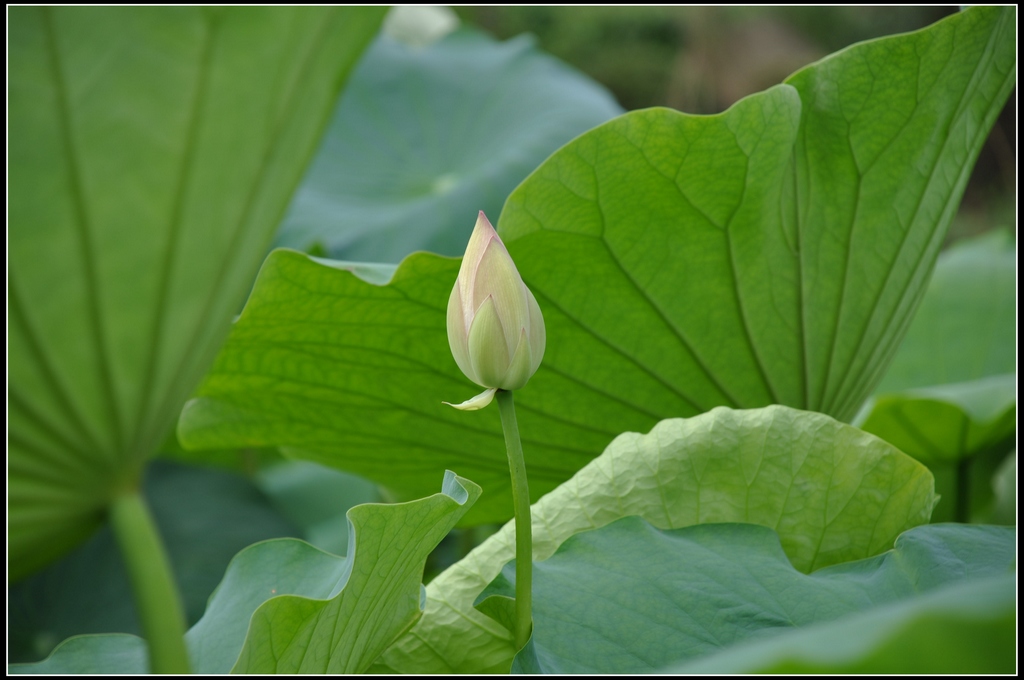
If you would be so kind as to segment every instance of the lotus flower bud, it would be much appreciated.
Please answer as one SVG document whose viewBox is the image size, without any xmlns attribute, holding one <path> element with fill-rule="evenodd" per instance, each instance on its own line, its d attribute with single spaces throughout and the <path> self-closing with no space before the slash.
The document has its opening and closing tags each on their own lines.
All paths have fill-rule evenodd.
<svg viewBox="0 0 1024 680">
<path fill-rule="evenodd" d="M 466 410 L 475 410 L 488 405 L 497 389 L 512 390 L 522 388 L 537 370 L 545 351 L 545 329 L 542 314 L 534 296 L 524 283 L 502 241 L 484 214 L 480 212 L 461 265 L 458 277 L 449 300 L 447 312 L 447 329 L 450 348 L 458 366 L 467 377 L 488 391 L 454 407 Z"/>
</svg>

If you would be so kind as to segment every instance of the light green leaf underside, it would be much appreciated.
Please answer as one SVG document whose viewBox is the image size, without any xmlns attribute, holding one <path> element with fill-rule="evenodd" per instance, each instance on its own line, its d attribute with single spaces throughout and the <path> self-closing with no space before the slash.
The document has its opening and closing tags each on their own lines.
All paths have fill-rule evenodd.
<svg viewBox="0 0 1024 680">
<path fill-rule="evenodd" d="M 786 84 L 747 98 L 720 116 L 691 116 L 667 110 L 637 111 L 594 129 L 553 155 L 511 195 L 500 220 L 510 249 L 546 316 L 547 348 L 543 364 L 516 400 L 534 499 L 551 490 L 598 454 L 619 432 L 648 430 L 662 418 L 695 415 L 722 403 L 752 407 L 776 401 L 850 417 L 870 390 L 900 338 L 961 192 L 966 170 L 1013 81 L 1013 11 L 975 8 L 922 32 L 859 45 L 808 68 Z M 479 392 L 458 372 L 445 335 L 445 310 L 459 262 L 419 253 L 408 257 L 384 286 L 290 252 L 277 251 L 267 259 L 250 300 L 208 379 L 183 414 L 178 435 L 189 448 L 283 445 L 293 454 L 362 474 L 411 498 L 426 492 L 423 471 L 454 468 L 478 481 L 487 491 L 467 522 L 503 521 L 512 514 L 504 446 L 496 411 L 457 413 L 439 402 L 457 403 Z M 861 182 L 851 175 L 851 148 L 863 153 L 885 142 Z M 933 76 L 915 108 L 899 93 L 920 69 Z M 844 81 L 842 111 L 864 110 L 848 139 L 839 104 L 825 96 Z M 895 211 L 916 195 L 923 208 L 909 217 Z M 843 182 L 862 187 L 856 209 Z M 875 88 L 863 88 L 870 71 L 875 74 Z M 812 136 L 823 138 L 820 147 L 806 148 Z"/>
<path fill-rule="evenodd" d="M 214 358 L 291 193 L 307 161 L 346 74 L 379 25 L 384 9 L 21 7 L 10 12 L 9 134 L 9 507 L 10 575 L 16 579 L 60 553 L 92 531 L 112 487 L 131 478 L 165 439 L 183 403 Z"/>
<path fill-rule="evenodd" d="M 900 535 L 893 550 L 876 557 L 837 565 L 805 576 L 792 567 L 781 549 L 776 532 L 750 524 L 703 525 L 665 532 L 634 516 L 568 539 L 551 558 L 535 564 L 532 648 L 517 654 L 513 672 L 607 674 L 650 673 L 682 661 L 693 660 L 749 641 L 770 639 L 799 628 L 808 628 L 966 581 L 1007 574 L 1015 562 L 1015 530 L 1007 528 L 945 525 L 922 526 Z M 515 583 L 514 562 L 503 569 L 503 586 Z"/>
<path fill-rule="evenodd" d="M 319 242 L 333 257 L 395 263 L 416 249 L 457 256 L 464 251 L 477 210 L 496 216 L 510 191 L 552 152 L 577 135 L 623 112 L 610 95 L 598 84 L 536 49 L 528 35 L 500 43 L 481 33 L 464 29 L 426 47 L 411 47 L 380 35 L 356 68 L 312 166 L 294 198 L 277 237 L 277 244 L 304 250 Z"/>
<path fill-rule="evenodd" d="M 420 615 L 422 593 L 421 577 L 426 558 L 481 492 L 476 484 L 447 472 L 441 493 L 416 501 L 394 505 L 370 504 L 358 506 L 349 512 L 352 552 L 346 557 L 333 556 L 295 539 L 276 539 L 251 546 L 235 556 L 202 619 L 185 635 L 193 667 L 197 673 L 363 672 L 383 649 Z M 76 673 L 90 667 L 101 673 L 125 673 L 144 666 L 145 648 L 134 635 L 72 637 L 41 663 L 12 666 L 14 672 Z"/>
<path fill-rule="evenodd" d="M 787 556 L 800 572 L 870 556 L 890 548 L 899 532 L 927 521 L 934 502 L 931 474 L 922 465 L 877 438 L 823 415 L 776 406 L 743 412 L 719 408 L 695 418 L 664 420 L 647 435 L 628 433 L 617 438 L 603 454 L 533 506 L 534 559 L 545 560 L 570 536 L 635 514 L 664 529 L 716 522 L 751 522 L 777 530 Z M 507 631 L 472 608 L 475 599 L 514 555 L 514 530 L 511 522 L 467 556 L 428 584 L 425 617 L 383 655 L 381 668 L 401 672 L 477 672 L 488 669 L 507 671 L 514 652 Z"/>
<path fill-rule="evenodd" d="M 545 162 L 508 198 L 498 229 L 544 312 L 551 342 L 544 364 L 633 405 L 673 415 L 689 415 L 721 404 L 745 409 L 779 402 L 849 420 L 880 378 L 912 317 L 980 147 L 1015 81 L 1015 10 L 1007 8 L 972 8 L 924 30 L 856 45 L 797 72 L 781 86 L 742 101 L 721 116 L 695 117 L 660 108 L 624 115 L 571 142 Z"/>
<path fill-rule="evenodd" d="M 906 601 L 882 607 L 809 629 L 792 631 L 763 642 L 753 642 L 692 662 L 666 669 L 666 673 L 704 675 L 712 674 L 795 673 L 835 674 L 1014 674 L 1016 667 L 1016 572 L 954 584 Z"/>
</svg>

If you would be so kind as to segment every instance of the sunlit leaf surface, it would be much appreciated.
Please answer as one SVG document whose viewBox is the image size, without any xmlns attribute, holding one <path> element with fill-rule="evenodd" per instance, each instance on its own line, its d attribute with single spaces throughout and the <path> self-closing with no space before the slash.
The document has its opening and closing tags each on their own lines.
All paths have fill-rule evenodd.
<svg viewBox="0 0 1024 680">
<path fill-rule="evenodd" d="M 849 420 L 872 390 L 899 344 L 937 255 L 976 156 L 1014 81 L 1014 11 L 979 7 L 918 32 L 859 44 L 796 72 L 785 84 L 741 101 L 721 116 L 695 117 L 660 108 L 627 114 L 573 141 L 541 166 L 509 197 L 498 228 L 545 314 L 550 342 L 544 365 L 597 391 L 607 392 L 637 408 L 684 416 L 722 405 L 745 409 L 777 402 Z"/>
<path fill-rule="evenodd" d="M 694 415 L 722 404 L 747 408 L 778 402 L 849 418 L 870 392 L 907 326 L 985 133 L 1013 84 L 1013 9 L 974 8 L 917 33 L 861 44 L 808 67 L 782 85 L 746 99 L 719 116 L 691 116 L 665 109 L 632 112 L 586 133 L 555 153 L 510 196 L 499 222 L 506 244 L 546 315 L 547 349 L 541 369 L 516 397 L 533 499 L 552 489 L 593 458 L 621 431 L 647 431 L 662 418 Z M 425 254 L 409 256 L 384 286 L 379 268 L 368 282 L 366 270 L 279 250 L 269 257 L 228 343 L 179 425 L 182 443 L 193 448 L 281 445 L 295 455 L 362 474 L 411 498 L 427 492 L 425 471 L 451 468 L 478 481 L 486 492 L 468 522 L 502 521 L 511 515 L 507 467 L 496 409 L 462 414 L 440 404 L 461 401 L 480 391 L 461 375 L 450 353 L 443 319 L 459 262 Z M 906 86 L 921 75 L 920 96 Z"/>
</svg>

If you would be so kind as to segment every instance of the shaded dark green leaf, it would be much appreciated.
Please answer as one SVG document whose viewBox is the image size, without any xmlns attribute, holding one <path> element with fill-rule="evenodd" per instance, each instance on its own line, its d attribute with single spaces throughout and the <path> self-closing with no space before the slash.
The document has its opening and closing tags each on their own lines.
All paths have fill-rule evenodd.
<svg viewBox="0 0 1024 680">
<path fill-rule="evenodd" d="M 167 437 L 183 403 L 209 367 L 316 142 L 344 79 L 381 20 L 384 8 L 18 7 L 10 11 L 9 96 L 9 443 L 9 575 L 21 577 L 82 541 L 99 523 L 112 489 L 132 480 Z"/>
<path fill-rule="evenodd" d="M 348 511 L 353 549 L 347 557 L 333 556 L 296 539 L 281 539 L 262 542 L 243 550 L 231 562 L 202 619 L 185 635 L 193 667 L 197 673 L 260 672 L 363 672 L 383 649 L 419 617 L 422 605 L 422 573 L 426 557 L 479 496 L 480 487 L 448 471 L 440 493 L 404 504 L 365 504 Z M 131 673 L 145 667 L 146 647 L 139 638 L 129 635 L 98 635 L 70 638 L 41 663 L 11 666 L 12 673 Z"/>
<path fill-rule="evenodd" d="M 1006 528 L 951 525 L 920 526 L 901 535 L 891 552 L 802 575 L 788 562 L 774 531 L 753 525 L 730 524 L 704 525 L 669 531 L 658 530 L 640 518 L 627 518 L 597 530 L 581 533 L 566 541 L 554 556 L 535 564 L 533 650 L 512 666 L 514 671 L 533 673 L 652 673 L 674 662 L 696 659 L 748 641 L 768 639 L 930 592 L 951 585 L 1005 575 L 1015 564 L 1015 530 Z M 515 585 L 514 563 L 504 567 L 502 586 Z M 999 650 L 1002 659 L 1014 648 Z M 527 658 L 537 666 L 524 665 Z"/>
<path fill-rule="evenodd" d="M 144 487 L 179 585 L 189 625 L 201 618 L 208 600 L 235 554 L 250 544 L 270 538 L 298 535 L 298 528 L 275 511 L 266 498 L 251 482 L 232 474 L 157 461 L 147 470 Z M 124 564 L 109 525 L 105 526 L 86 542 L 57 562 L 21 582 L 9 587 L 8 640 L 10 662 L 34 661 L 46 657 L 57 643 L 73 635 L 117 632 L 141 634 Z"/>
</svg>

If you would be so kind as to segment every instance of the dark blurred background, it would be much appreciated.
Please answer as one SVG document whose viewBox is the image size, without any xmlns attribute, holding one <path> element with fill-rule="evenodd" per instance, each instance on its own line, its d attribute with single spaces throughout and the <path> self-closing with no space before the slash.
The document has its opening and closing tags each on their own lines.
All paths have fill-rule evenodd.
<svg viewBox="0 0 1024 680">
<path fill-rule="evenodd" d="M 778 83 L 799 68 L 854 43 L 872 38 L 920 29 L 958 11 L 956 7 L 516 7 L 454 7 L 463 22 L 480 27 L 501 40 L 526 32 L 536 35 L 540 48 L 576 67 L 610 89 L 621 105 L 628 110 L 664 105 L 690 113 L 708 114 L 722 112 L 738 99 Z M 947 238 L 948 242 L 996 228 L 1015 226 L 1016 161 L 1015 156 L 1016 94 L 1014 90 L 981 153 L 958 216 Z"/>
</svg>

